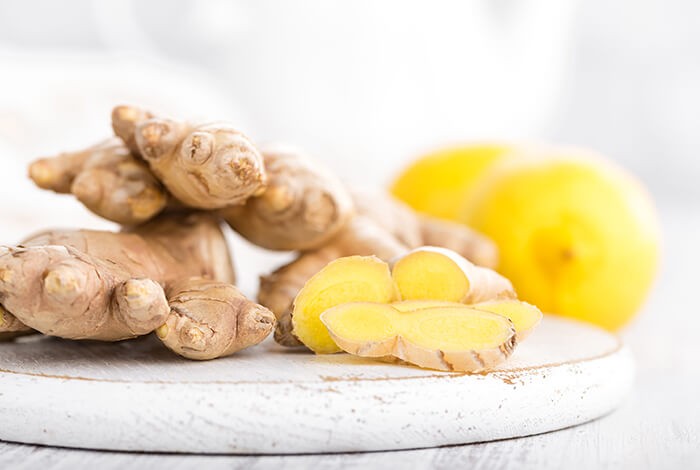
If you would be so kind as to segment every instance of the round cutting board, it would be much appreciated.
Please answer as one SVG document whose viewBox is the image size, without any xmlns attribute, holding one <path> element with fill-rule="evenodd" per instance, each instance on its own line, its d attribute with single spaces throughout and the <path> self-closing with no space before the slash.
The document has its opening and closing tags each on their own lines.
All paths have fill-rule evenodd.
<svg viewBox="0 0 700 470">
<path fill-rule="evenodd" d="M 538 328 L 516 351 L 509 361 L 489 374 L 446 373 L 365 360 L 344 354 L 318 356 L 302 352 L 287 352 L 270 341 L 232 357 L 208 362 L 192 362 L 173 356 L 152 337 L 115 344 L 68 341 L 37 337 L 0 345 L 0 440 L 95 449 L 207 453 L 308 453 L 387 450 L 437 446 L 493 440 L 541 433 L 589 421 L 614 409 L 631 386 L 634 372 L 632 357 L 616 337 L 594 327 L 555 317 L 546 317 Z"/>
</svg>

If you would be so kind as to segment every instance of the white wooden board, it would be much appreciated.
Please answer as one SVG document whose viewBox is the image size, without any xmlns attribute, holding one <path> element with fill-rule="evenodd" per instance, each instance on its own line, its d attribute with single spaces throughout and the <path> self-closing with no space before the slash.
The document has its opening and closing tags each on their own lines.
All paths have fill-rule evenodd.
<svg viewBox="0 0 700 470">
<path fill-rule="evenodd" d="M 493 440 L 541 433 L 589 421 L 616 408 L 632 384 L 634 372 L 632 357 L 616 337 L 594 327 L 554 317 L 545 317 L 543 323 L 499 370 L 481 375 L 436 372 L 363 360 L 343 354 L 320 356 L 303 353 L 290 353 L 270 342 L 231 358 L 203 363 L 186 361 L 169 354 L 153 337 L 114 344 L 30 338 L 11 344 L 0 344 L 0 439 L 17 442 L 97 449 L 205 453 L 308 453 L 383 450 L 428 447 Z"/>
</svg>

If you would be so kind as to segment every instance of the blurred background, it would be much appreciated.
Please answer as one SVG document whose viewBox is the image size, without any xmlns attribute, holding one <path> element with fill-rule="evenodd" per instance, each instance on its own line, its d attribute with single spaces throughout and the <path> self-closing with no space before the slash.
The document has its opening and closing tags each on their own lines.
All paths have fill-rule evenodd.
<svg viewBox="0 0 700 470">
<path fill-rule="evenodd" d="M 175 116 L 230 119 L 256 142 L 284 141 L 301 146 L 339 172 L 349 183 L 369 187 L 385 186 L 406 162 L 432 148 L 472 140 L 551 141 L 593 148 L 625 166 L 647 183 L 660 209 L 666 238 L 665 281 L 674 287 L 684 274 L 668 265 L 684 265 L 697 255 L 700 163 L 696 146 L 700 104 L 700 4 L 680 0 L 560 1 L 520 0 L 430 1 L 244 0 L 153 0 L 149 1 L 121 0 L 0 0 L 0 191 L 1 241 L 14 242 L 29 231 L 49 225 L 109 226 L 88 213 L 70 197 L 60 197 L 35 189 L 25 176 L 29 160 L 94 143 L 110 133 L 108 112 L 115 103 L 137 103 Z M 280 262 L 286 255 L 258 254 L 249 259 L 248 250 L 239 250 L 238 264 L 245 290 L 254 291 L 257 274 Z"/>
</svg>

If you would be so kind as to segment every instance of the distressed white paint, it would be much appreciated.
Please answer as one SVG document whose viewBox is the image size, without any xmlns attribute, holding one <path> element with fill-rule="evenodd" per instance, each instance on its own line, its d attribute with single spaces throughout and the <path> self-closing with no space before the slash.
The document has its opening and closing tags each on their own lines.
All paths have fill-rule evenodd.
<svg viewBox="0 0 700 470">
<path fill-rule="evenodd" d="M 548 317 L 502 368 L 488 375 L 461 375 L 372 362 L 343 354 L 322 356 L 300 353 L 287 353 L 271 343 L 227 359 L 203 363 L 185 361 L 171 355 L 152 339 L 110 344 L 41 339 L 0 345 L 0 440 L 97 449 L 217 453 L 292 453 L 403 449 L 483 441 L 534 434 L 578 424 L 603 415 L 618 405 L 633 381 L 633 364 L 630 354 L 608 333 L 579 323 Z"/>
</svg>

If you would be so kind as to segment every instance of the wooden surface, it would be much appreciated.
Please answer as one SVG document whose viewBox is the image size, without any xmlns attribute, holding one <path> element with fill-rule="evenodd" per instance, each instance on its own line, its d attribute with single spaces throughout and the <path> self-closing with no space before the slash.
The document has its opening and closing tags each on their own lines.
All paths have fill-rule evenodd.
<svg viewBox="0 0 700 470">
<path fill-rule="evenodd" d="M 71 450 L 0 442 L 0 468 L 44 469 L 100 468 L 108 469 L 139 468 L 158 469 L 213 468 L 270 469 L 385 468 L 448 469 L 459 468 L 482 469 L 659 469 L 698 468 L 700 460 L 700 365 L 700 342 L 696 340 L 700 326 L 700 310 L 697 306 L 698 278 L 697 268 L 700 264 L 700 213 L 693 206 L 686 208 L 667 208 L 662 211 L 665 241 L 665 252 L 661 275 L 651 299 L 635 323 L 622 333 L 637 361 L 638 369 L 635 386 L 619 410 L 593 422 L 547 434 L 488 443 L 409 451 L 354 454 L 289 456 L 204 456 L 126 453 Z"/>
<path fill-rule="evenodd" d="M 551 431 L 590 421 L 616 408 L 630 390 L 634 374 L 632 357 L 615 336 L 592 326 L 557 317 L 545 316 L 541 324 L 504 365 L 487 374 L 447 373 L 379 362 L 343 354 L 321 355 L 287 351 L 270 341 L 232 357 L 208 362 L 187 361 L 171 354 L 153 337 L 113 344 L 34 337 L 0 345 L 0 414 L 3 418 L 0 438 L 16 442 L 110 450 L 239 454 L 287 454 L 410 449 L 496 440 Z"/>
</svg>

